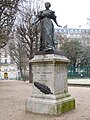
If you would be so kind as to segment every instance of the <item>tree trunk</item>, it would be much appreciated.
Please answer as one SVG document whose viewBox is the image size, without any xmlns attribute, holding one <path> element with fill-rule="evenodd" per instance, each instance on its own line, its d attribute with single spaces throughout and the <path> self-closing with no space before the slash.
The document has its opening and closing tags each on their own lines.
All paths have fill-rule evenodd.
<svg viewBox="0 0 90 120">
<path fill-rule="evenodd" d="M 30 62 L 29 64 L 29 83 L 32 83 L 33 81 L 33 77 L 32 70 L 32 66 Z"/>
<path fill-rule="evenodd" d="M 23 78 L 23 74 L 21 66 L 20 68 L 20 72 L 21 76 L 20 74 L 21 79 L 20 80 L 24 79 Z"/>
<path fill-rule="evenodd" d="M 38 36 L 37 25 L 35 30 L 36 40 L 36 44 L 35 51 L 39 50 L 38 49 Z"/>
</svg>

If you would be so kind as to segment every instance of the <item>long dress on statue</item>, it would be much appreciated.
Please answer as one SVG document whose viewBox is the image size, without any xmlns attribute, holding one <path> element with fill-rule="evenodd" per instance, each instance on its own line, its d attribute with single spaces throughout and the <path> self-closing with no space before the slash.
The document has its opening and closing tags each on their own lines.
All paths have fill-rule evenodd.
<svg viewBox="0 0 90 120">
<path fill-rule="evenodd" d="M 41 30 L 40 35 L 40 46 L 39 50 L 42 51 L 54 50 L 55 45 L 54 44 L 54 26 L 52 20 L 56 19 L 56 17 L 54 13 L 56 12 L 49 10 L 42 10 L 44 11 L 40 11 L 38 14 L 38 18 L 40 19 Z"/>
</svg>

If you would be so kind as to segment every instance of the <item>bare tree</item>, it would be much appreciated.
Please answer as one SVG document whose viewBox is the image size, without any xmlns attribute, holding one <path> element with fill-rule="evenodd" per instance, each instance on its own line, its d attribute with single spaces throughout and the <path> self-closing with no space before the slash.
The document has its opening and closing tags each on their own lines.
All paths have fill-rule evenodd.
<svg viewBox="0 0 90 120">
<path fill-rule="evenodd" d="M 15 30 L 14 33 L 11 35 L 15 36 L 14 40 L 12 37 L 12 39 L 9 43 L 10 55 L 11 57 L 17 65 L 19 70 L 20 70 L 20 76 L 23 80 L 23 77 L 28 75 L 29 74 L 25 74 L 27 73 L 25 72 L 27 68 L 28 63 L 27 65 L 28 61 L 28 60 L 25 48 L 23 44 L 24 43 L 21 43 L 20 39 L 23 39 L 17 35 Z"/>
<path fill-rule="evenodd" d="M 3 48 L 7 43 L 9 38 L 8 38 L 11 31 L 13 25 L 16 17 L 15 16 L 16 12 L 17 14 L 18 5 L 20 0 L 0 0 L 0 48 Z"/>
<path fill-rule="evenodd" d="M 25 50 L 26 48 L 26 53 L 29 60 L 33 58 L 34 54 L 33 44 L 34 40 L 34 36 L 33 32 L 32 27 L 28 28 L 29 29 L 25 28 L 24 24 L 22 27 L 20 24 L 20 27 L 17 27 L 17 32 L 19 36 L 21 39 L 19 39 L 22 44 L 23 44 L 24 48 Z M 30 82 L 32 82 L 32 68 L 30 62 L 29 64 L 29 72 Z M 27 32 L 27 30 L 28 30 L 28 31 Z"/>
<path fill-rule="evenodd" d="M 21 39 L 19 39 L 24 46 L 25 50 L 26 48 L 26 53 L 29 60 L 33 58 L 34 54 L 34 50 L 35 40 L 36 36 L 35 35 L 35 31 L 31 23 L 31 20 L 32 16 L 29 16 L 29 13 L 28 16 L 27 15 L 26 20 L 24 24 L 19 24 L 21 25 L 17 27 L 17 33 Z M 29 64 L 29 72 L 30 82 L 32 82 L 32 68 L 30 62 Z"/>
<path fill-rule="evenodd" d="M 90 46 L 89 45 L 87 46 L 83 46 L 83 51 L 82 58 L 80 62 L 80 65 L 83 66 L 90 66 Z"/>
<path fill-rule="evenodd" d="M 68 39 L 66 35 L 59 34 L 61 33 L 59 32 L 55 32 L 55 39 L 57 42 L 57 46 L 58 44 L 57 49 L 60 50 L 60 48 L 67 40 L 68 42 Z"/>
<path fill-rule="evenodd" d="M 33 26 L 32 24 L 34 21 L 35 17 L 35 13 L 37 13 L 41 5 L 40 3 L 42 3 L 42 0 L 37 1 L 39 2 L 36 1 L 35 3 L 35 0 L 34 1 L 30 0 L 27 0 L 27 4 L 23 3 L 22 2 L 22 6 L 20 10 L 18 19 L 17 20 L 19 21 L 17 25 L 17 35 L 18 33 L 20 43 L 22 43 L 24 47 L 25 51 L 26 49 L 26 54 L 29 60 L 33 58 L 34 56 L 34 51 L 38 49 L 39 32 L 39 28 L 37 24 L 37 26 Z M 32 78 L 32 67 L 30 63 L 28 63 L 29 65 L 29 74 L 30 80 L 28 81 L 32 83 L 33 79 Z"/>
<path fill-rule="evenodd" d="M 83 52 L 82 50 L 82 46 L 81 43 L 76 40 L 72 39 L 72 40 L 64 42 L 62 45 L 61 49 L 66 57 L 69 59 L 70 59 L 70 65 L 74 66 L 78 66 L 78 64 L 80 64 Z"/>
</svg>

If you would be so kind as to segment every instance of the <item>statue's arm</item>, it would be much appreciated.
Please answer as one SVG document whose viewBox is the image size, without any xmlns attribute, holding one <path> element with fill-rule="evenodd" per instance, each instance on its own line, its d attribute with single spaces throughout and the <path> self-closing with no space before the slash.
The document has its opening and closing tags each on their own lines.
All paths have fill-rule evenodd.
<svg viewBox="0 0 90 120">
<path fill-rule="evenodd" d="M 56 15 L 54 19 L 53 19 L 56 24 L 58 27 L 63 27 L 60 25 L 58 25 L 58 23 L 56 19 Z"/>
<path fill-rule="evenodd" d="M 55 23 L 58 27 L 63 27 L 60 25 L 58 25 L 58 23 L 56 19 L 56 16 L 54 11 L 51 11 L 52 15 L 51 13 L 51 17 Z"/>
</svg>

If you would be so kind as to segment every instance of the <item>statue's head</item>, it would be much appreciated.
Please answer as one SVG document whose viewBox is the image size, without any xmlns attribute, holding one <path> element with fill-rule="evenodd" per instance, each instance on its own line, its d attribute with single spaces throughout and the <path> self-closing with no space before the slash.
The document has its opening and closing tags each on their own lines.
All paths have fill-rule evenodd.
<svg viewBox="0 0 90 120">
<path fill-rule="evenodd" d="M 46 9 L 49 9 L 51 6 L 52 5 L 48 2 L 46 2 L 45 5 Z"/>
</svg>

